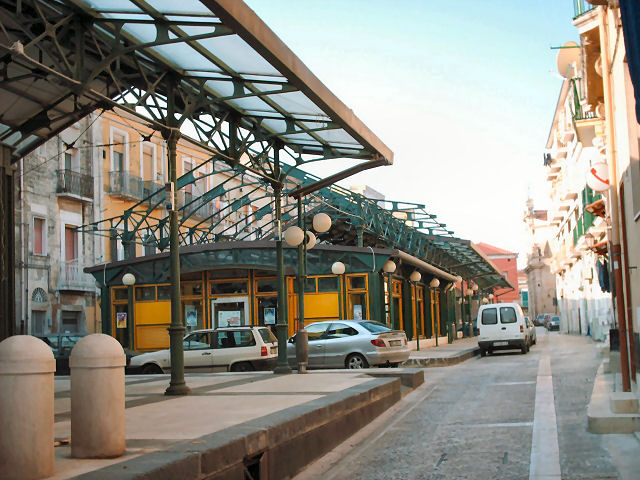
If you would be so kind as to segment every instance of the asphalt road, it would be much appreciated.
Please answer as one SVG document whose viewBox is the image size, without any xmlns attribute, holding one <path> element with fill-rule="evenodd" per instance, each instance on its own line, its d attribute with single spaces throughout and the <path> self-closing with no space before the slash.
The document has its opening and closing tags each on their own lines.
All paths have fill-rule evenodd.
<svg viewBox="0 0 640 480">
<path fill-rule="evenodd" d="M 538 342 L 528 354 L 505 352 L 484 358 L 476 357 L 453 367 L 425 369 L 425 383 L 372 423 L 299 474 L 297 480 L 322 479 L 535 479 L 640 479 L 640 443 L 634 435 L 597 435 L 588 433 L 586 411 L 597 369 L 602 359 L 589 338 L 547 332 L 538 327 Z"/>
</svg>

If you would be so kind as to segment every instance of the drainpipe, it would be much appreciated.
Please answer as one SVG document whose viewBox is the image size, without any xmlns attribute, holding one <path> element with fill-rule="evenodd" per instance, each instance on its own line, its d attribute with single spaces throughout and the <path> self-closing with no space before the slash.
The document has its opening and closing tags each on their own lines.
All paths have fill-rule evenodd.
<svg viewBox="0 0 640 480">
<path fill-rule="evenodd" d="M 603 7 L 600 11 L 599 33 L 601 40 L 601 52 L 606 117 L 607 147 L 606 152 L 609 169 L 609 177 L 612 184 L 609 189 L 609 214 L 611 221 L 609 232 L 609 251 L 611 268 L 614 276 L 615 294 L 615 307 L 619 330 L 622 383 L 623 392 L 631 392 L 630 378 L 629 340 L 626 326 L 620 240 L 619 229 L 620 229 L 618 188 L 617 161 L 615 146 L 615 133 L 613 121 L 614 114 L 611 75 L 611 67 L 609 59 L 609 45 L 607 7 Z"/>
<path fill-rule="evenodd" d="M 25 159 L 24 157 L 20 159 L 20 185 L 19 189 L 20 203 L 20 240 L 22 244 L 20 265 L 22 270 L 20 278 L 21 308 L 23 319 L 20 323 L 20 333 L 25 334 L 29 332 L 28 327 L 28 316 L 27 312 L 28 306 L 28 271 L 26 263 L 28 243 L 25 238 L 25 219 L 24 182 L 24 165 Z"/>
</svg>

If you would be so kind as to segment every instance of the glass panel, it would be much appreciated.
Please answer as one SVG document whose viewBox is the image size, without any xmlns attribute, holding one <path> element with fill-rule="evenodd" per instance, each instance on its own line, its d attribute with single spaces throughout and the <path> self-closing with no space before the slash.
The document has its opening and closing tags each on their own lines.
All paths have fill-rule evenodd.
<svg viewBox="0 0 640 480">
<path fill-rule="evenodd" d="M 305 293 L 316 293 L 316 278 L 312 277 L 309 277 L 305 279 L 305 290 L 304 288 Z M 297 280 L 294 280 L 293 285 L 294 289 L 294 293 L 298 293 L 299 289 L 298 288 L 298 284 Z"/>
<path fill-rule="evenodd" d="M 240 281 L 238 282 L 215 282 L 211 283 L 211 294 L 214 295 L 229 294 L 248 293 L 248 281 Z"/>
<path fill-rule="evenodd" d="M 113 297 L 114 301 L 126 301 L 128 300 L 127 287 L 115 287 L 117 288 L 113 288 Z"/>
<path fill-rule="evenodd" d="M 350 312 L 348 312 L 353 320 L 363 320 L 369 318 L 366 306 L 366 302 L 367 298 L 365 293 L 353 293 L 349 295 L 349 304 Z"/>
<path fill-rule="evenodd" d="M 202 283 L 181 283 L 181 294 L 183 297 L 188 296 L 202 296 Z"/>
<path fill-rule="evenodd" d="M 514 307 L 500 307 L 500 320 L 502 324 L 507 324 L 516 323 L 517 319 L 516 313 Z"/>
<path fill-rule="evenodd" d="M 318 277 L 318 292 L 331 292 L 338 291 L 339 278 L 336 276 L 334 277 Z"/>
<path fill-rule="evenodd" d="M 114 305 L 114 317 L 115 325 L 114 334 L 115 338 L 119 341 L 123 348 L 130 348 L 129 341 L 129 323 L 127 319 L 127 307 L 126 303 L 121 305 Z"/>
<path fill-rule="evenodd" d="M 277 313 L 277 296 L 271 297 L 258 297 L 258 325 L 267 325 L 271 328 L 275 328 L 276 319 Z"/>
<path fill-rule="evenodd" d="M 245 315 L 245 302 L 220 302 L 213 304 L 215 327 L 220 327 L 239 326 L 248 324 Z"/>
<path fill-rule="evenodd" d="M 348 282 L 348 288 L 352 290 L 359 289 L 366 289 L 366 276 L 349 276 L 348 278 L 347 276 Z"/>
<path fill-rule="evenodd" d="M 181 281 L 197 280 L 201 280 L 202 278 L 202 273 L 200 272 L 196 272 L 194 273 L 182 273 L 180 276 Z"/>
<path fill-rule="evenodd" d="M 210 280 L 214 280 L 228 278 L 247 278 L 248 274 L 246 270 L 234 269 L 226 269 L 220 270 L 210 271 L 208 276 Z M 218 252 L 222 255 L 230 252 Z M 221 260 L 224 258 L 220 258 L 217 260 Z"/>
<path fill-rule="evenodd" d="M 266 328 L 260 328 L 259 332 L 262 338 L 265 343 L 277 343 L 277 338 L 270 329 Z"/>
<path fill-rule="evenodd" d="M 277 292 L 278 288 L 277 283 L 277 279 L 269 279 L 265 280 L 261 280 L 257 281 L 257 291 L 258 293 L 267 292 Z"/>
<path fill-rule="evenodd" d="M 379 333 L 389 331 L 390 329 L 389 327 L 379 322 L 371 321 L 363 321 L 365 322 L 360 322 L 360 326 L 361 325 L 372 333 Z"/>
<path fill-rule="evenodd" d="M 201 300 L 184 300 L 182 303 L 182 320 L 188 331 L 196 330 L 204 328 L 204 322 L 203 305 Z"/>
<path fill-rule="evenodd" d="M 251 331 L 247 330 L 229 331 L 223 331 L 218 331 L 218 348 L 230 348 L 251 346 L 256 344 L 255 340 Z"/>
<path fill-rule="evenodd" d="M 490 308 L 492 309 L 487 309 L 483 310 L 481 319 L 481 323 L 484 325 L 493 325 L 497 324 L 497 310 L 494 308 Z"/>
<path fill-rule="evenodd" d="M 358 331 L 354 328 L 348 325 L 340 323 L 333 323 L 330 327 L 327 333 L 327 338 L 331 339 L 340 338 L 357 335 Z"/>
<path fill-rule="evenodd" d="M 305 326 L 305 329 L 308 333 L 308 341 L 316 340 L 323 336 L 323 335 L 327 329 L 328 325 L 329 324 L 325 323 L 321 324 L 316 323 Z"/>
<path fill-rule="evenodd" d="M 211 334 L 208 332 L 199 332 L 187 336 L 183 342 L 184 346 L 184 350 L 200 350 L 213 348 L 211 346 Z"/>
<path fill-rule="evenodd" d="M 157 290 L 158 288 L 158 300 L 170 300 L 171 296 L 171 286 L 169 285 L 158 285 Z"/>
<path fill-rule="evenodd" d="M 156 301 L 156 286 L 146 286 L 144 287 L 135 287 L 135 297 L 136 301 Z"/>
</svg>

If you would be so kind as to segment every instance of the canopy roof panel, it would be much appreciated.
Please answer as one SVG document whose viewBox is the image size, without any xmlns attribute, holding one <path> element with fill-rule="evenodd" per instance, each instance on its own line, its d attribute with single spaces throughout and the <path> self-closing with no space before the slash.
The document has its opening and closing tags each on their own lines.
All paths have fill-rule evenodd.
<svg viewBox="0 0 640 480">
<path fill-rule="evenodd" d="M 165 0 L 150 2 L 139 0 L 23 0 L 13 9 L 0 12 L 0 60 L 5 66 L 4 78 L 0 79 L 0 104 L 12 107 L 0 110 L 0 142 L 14 146 L 14 161 L 95 109 L 119 107 L 145 120 L 156 129 L 179 129 L 228 159 L 238 159 L 245 151 L 258 157 L 266 150 L 289 147 L 291 155 L 299 165 L 309 159 L 345 157 L 391 164 L 394 154 L 331 92 L 242 0 Z M 209 119 L 207 127 L 189 128 L 186 123 L 197 123 L 203 118 Z M 237 136 L 221 126 L 221 122 L 233 124 Z"/>
</svg>

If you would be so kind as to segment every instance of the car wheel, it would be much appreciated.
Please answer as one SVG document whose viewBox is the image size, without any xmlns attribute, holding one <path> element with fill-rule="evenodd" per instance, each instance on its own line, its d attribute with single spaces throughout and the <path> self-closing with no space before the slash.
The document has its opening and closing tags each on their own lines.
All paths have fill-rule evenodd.
<svg viewBox="0 0 640 480">
<path fill-rule="evenodd" d="M 345 365 L 347 369 L 361 369 L 370 367 L 369 366 L 367 361 L 361 354 L 355 353 L 351 354 L 346 358 Z"/>
<path fill-rule="evenodd" d="M 252 365 L 248 362 L 239 362 L 232 365 L 231 364 L 230 371 L 233 372 L 244 372 L 253 371 L 254 369 Z"/>
<path fill-rule="evenodd" d="M 142 374 L 162 374 L 163 372 L 161 368 L 158 365 L 154 364 L 147 364 L 143 366 L 142 370 Z"/>
<path fill-rule="evenodd" d="M 528 348 L 526 344 L 523 344 L 521 347 L 521 352 L 522 354 L 526 354 L 528 350 Z"/>
<path fill-rule="evenodd" d="M 486 350 L 482 349 L 480 349 L 480 355 L 481 357 L 485 357 L 487 353 Z"/>
</svg>

